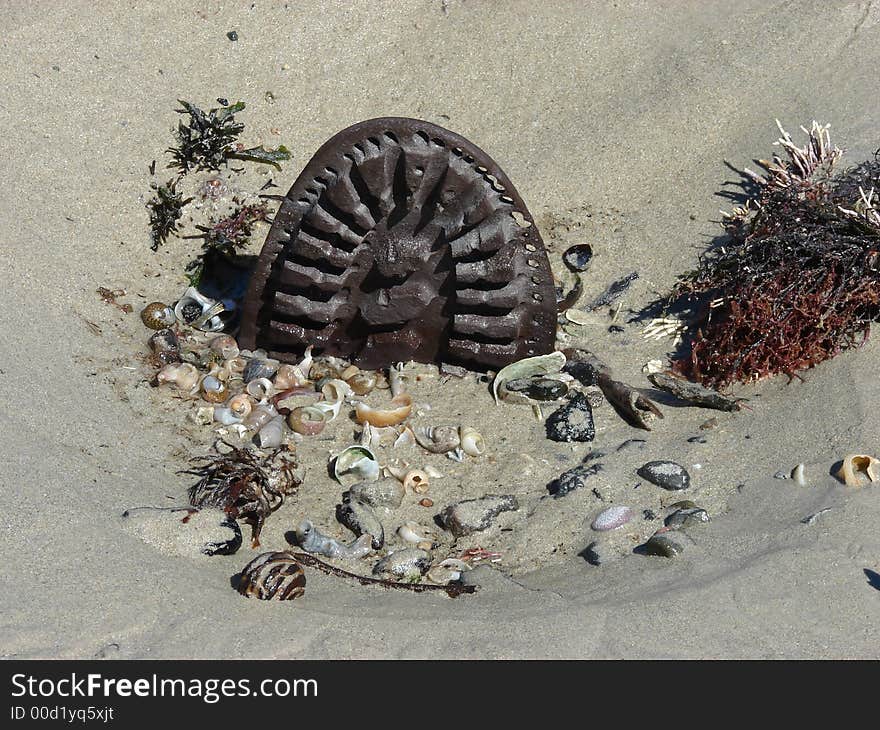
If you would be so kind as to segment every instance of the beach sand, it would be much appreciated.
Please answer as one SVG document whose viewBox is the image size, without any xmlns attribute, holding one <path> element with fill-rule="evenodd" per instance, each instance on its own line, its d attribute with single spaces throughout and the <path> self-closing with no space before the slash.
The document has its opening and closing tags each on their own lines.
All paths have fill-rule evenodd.
<svg viewBox="0 0 880 730">
<path fill-rule="evenodd" d="M 704 445 L 687 441 L 714 412 L 663 405 L 666 419 L 651 433 L 629 428 L 605 406 L 596 410 L 596 448 L 613 449 L 627 438 L 646 438 L 645 450 L 610 455 L 602 487 L 618 502 L 657 503 L 668 494 L 633 495 L 634 469 L 650 458 L 672 458 L 690 468 L 695 485 L 685 496 L 708 508 L 712 521 L 693 533 L 695 544 L 674 560 L 633 554 L 593 567 L 577 554 L 595 537 L 588 525 L 602 505 L 581 490 L 562 500 L 541 499 L 549 479 L 578 462 L 587 450 L 550 443 L 526 407 L 492 406 L 488 390 L 473 379 L 425 382 L 413 395 L 439 418 L 467 420 L 483 431 L 493 462 L 447 466 L 432 497 L 516 493 L 529 508 L 504 518 L 514 531 L 491 533 L 504 556 L 501 573 L 481 568 L 479 593 L 454 599 L 363 587 L 309 570 L 306 594 L 290 604 L 245 600 L 229 581 L 255 553 L 247 544 L 234 556 L 182 555 L 126 527 L 121 512 L 134 506 L 182 506 L 191 478 L 177 474 L 195 450 L 189 407 L 148 386 L 142 361 L 148 335 L 136 313 L 148 300 L 174 300 L 185 287 L 182 268 L 198 244 L 174 239 L 153 254 L 147 232 L 148 166 L 170 143 L 177 98 L 209 106 L 217 96 L 246 101 L 246 142 L 289 146 L 293 159 L 271 176 L 285 191 L 317 148 L 336 131 L 365 118 L 396 115 L 422 118 L 461 133 L 492 155 L 523 195 L 555 262 L 571 243 L 590 242 L 597 254 L 584 286 L 591 297 L 628 271 L 640 272 L 624 306 L 635 311 L 666 292 L 720 231 L 718 210 L 732 205 L 715 194 L 745 164 L 772 153 L 776 117 L 791 132 L 814 119 L 829 123 L 849 165 L 867 158 L 880 144 L 876 71 L 880 57 L 880 7 L 870 2 L 644 2 L 584 3 L 480 2 L 101 3 L 7 3 L 0 12 L 4 28 L 0 149 L 7 169 L 0 208 L 5 304 L 0 310 L 0 392 L 3 453 L 0 656 L 23 658 L 437 658 L 876 657 L 880 595 L 869 571 L 880 571 L 880 487 L 844 488 L 829 472 L 844 453 L 880 453 L 876 339 L 804 374 L 804 382 L 778 379 L 737 389 L 751 408 L 720 417 Z M 307 513 L 330 530 L 333 484 L 325 474 L 327 453 L 350 440 L 353 429 L 339 428 L 332 442 L 299 450 L 308 475 L 299 495 L 268 519 L 263 547 L 281 550 L 286 532 Z M 615 337 L 599 317 L 580 334 L 624 380 L 648 386 L 639 370 L 648 359 L 664 358 L 671 342 L 645 342 L 636 323 Z M 96 288 L 124 288 L 136 312 L 128 315 L 101 301 Z M 805 462 L 807 487 L 772 476 Z M 825 507 L 833 507 L 810 526 L 800 520 Z"/>
</svg>

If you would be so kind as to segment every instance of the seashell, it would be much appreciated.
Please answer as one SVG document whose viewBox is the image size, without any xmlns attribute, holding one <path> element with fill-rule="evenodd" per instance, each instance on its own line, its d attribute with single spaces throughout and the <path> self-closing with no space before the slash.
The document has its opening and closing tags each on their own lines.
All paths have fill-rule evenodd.
<svg viewBox="0 0 880 730">
<path fill-rule="evenodd" d="M 623 505 L 615 505 L 607 508 L 598 514 L 591 524 L 591 528 L 596 531 L 607 531 L 617 529 L 621 527 L 634 518 L 634 512 L 628 507 Z"/>
<path fill-rule="evenodd" d="M 400 507 L 405 495 L 405 489 L 401 482 L 394 478 L 386 478 L 371 482 L 360 482 L 351 486 L 348 491 L 349 499 L 374 507 L 393 509 Z"/>
<path fill-rule="evenodd" d="M 588 312 L 582 310 L 570 308 L 565 311 L 564 315 L 566 320 L 576 325 L 583 326 L 590 324 L 595 321 L 595 315 L 592 315 Z"/>
<path fill-rule="evenodd" d="M 273 382 L 275 390 L 279 392 L 293 388 L 303 386 L 307 381 L 300 371 L 298 366 L 289 364 L 281 364 L 275 374 Z"/>
<path fill-rule="evenodd" d="M 349 365 L 341 371 L 339 375 L 339 379 L 346 381 L 354 376 L 360 372 L 360 368 L 355 365 Z"/>
<path fill-rule="evenodd" d="M 481 456 L 485 451 L 485 444 L 482 435 L 473 428 L 464 426 L 460 428 L 460 442 L 462 450 L 467 454 L 474 457 Z"/>
<path fill-rule="evenodd" d="M 398 459 L 395 459 L 385 464 L 383 468 L 386 475 L 392 476 L 402 483 L 410 468 L 409 463 Z"/>
<path fill-rule="evenodd" d="M 229 399 L 226 405 L 229 410 L 236 416 L 243 419 L 249 415 L 253 410 L 254 404 L 252 398 L 247 394 L 241 393 Z"/>
<path fill-rule="evenodd" d="M 346 558 L 351 559 L 363 557 L 372 552 L 371 542 L 372 538 L 369 534 L 362 535 L 353 542 L 347 545 L 320 532 L 307 518 L 298 524 L 295 530 L 297 543 L 307 552 L 333 558 Z"/>
<path fill-rule="evenodd" d="M 340 375 L 340 370 L 330 361 L 324 358 L 313 361 L 308 371 L 308 376 L 311 381 L 318 381 L 324 379 L 337 379 Z"/>
<path fill-rule="evenodd" d="M 522 359 L 507 366 L 497 373 L 492 385 L 492 392 L 496 405 L 499 401 L 499 388 L 508 381 L 539 375 L 543 375 L 560 372 L 566 364 L 566 356 L 561 352 L 557 351 L 550 354 Z"/>
<path fill-rule="evenodd" d="M 385 543 L 384 527 L 370 508 L 356 500 L 352 500 L 349 492 L 345 494 L 350 498 L 346 500 L 344 495 L 342 504 L 336 504 L 336 519 L 359 537 L 365 535 L 371 536 L 371 544 L 374 549 L 380 549 Z"/>
<path fill-rule="evenodd" d="M 213 376 L 209 375 L 203 378 L 200 385 L 200 389 L 201 397 L 205 400 L 212 403 L 222 403 L 228 398 L 228 389 L 225 383 Z"/>
<path fill-rule="evenodd" d="M 805 471 L 805 465 L 802 463 L 797 465 L 792 469 L 791 476 L 792 480 L 800 486 L 806 486 Z"/>
<path fill-rule="evenodd" d="M 256 378 L 247 383 L 245 389 L 246 393 L 254 398 L 261 403 L 265 403 L 274 393 L 274 384 L 267 378 Z"/>
<path fill-rule="evenodd" d="M 562 256 L 563 263 L 567 266 L 569 270 L 576 273 L 586 271 L 592 258 L 593 254 L 592 247 L 588 244 L 581 244 L 572 246 L 565 251 Z"/>
<path fill-rule="evenodd" d="M 399 361 L 467 361 L 482 369 L 499 367 L 522 357 L 550 351 L 554 342 L 555 300 L 552 274 L 540 234 L 519 194 L 494 161 L 461 136 L 421 120 L 385 118 L 357 123 L 324 144 L 288 192 L 257 263 L 245 301 L 240 339 L 250 346 L 264 346 L 288 357 L 309 343 L 369 370 Z M 490 175 L 505 190 L 501 194 L 486 176 Z"/>
<path fill-rule="evenodd" d="M 423 469 L 430 479 L 439 479 L 443 478 L 443 473 L 436 468 L 431 465 L 426 465 Z"/>
<path fill-rule="evenodd" d="M 252 409 L 251 413 L 243 420 L 244 425 L 249 429 L 258 431 L 267 423 L 278 416 L 278 412 L 270 406 L 266 405 L 258 405 Z"/>
<path fill-rule="evenodd" d="M 453 426 L 446 426 L 432 427 L 419 427 L 413 430 L 414 435 L 416 440 L 420 446 L 433 453 L 445 453 L 454 449 L 460 445 L 459 429 Z"/>
<path fill-rule="evenodd" d="M 405 446 L 409 446 L 415 443 L 415 438 L 413 430 L 408 426 L 404 426 L 404 427 L 396 438 L 393 444 L 394 449 Z"/>
<path fill-rule="evenodd" d="M 433 583 L 440 585 L 444 585 L 459 580 L 462 572 L 470 570 L 470 566 L 465 561 L 454 559 L 446 559 L 438 564 L 432 565 L 426 573 L 426 578 Z"/>
<path fill-rule="evenodd" d="M 322 432 L 326 424 L 326 413 L 320 409 L 313 406 L 295 407 L 290 413 L 287 418 L 288 424 L 294 432 L 304 435 L 316 435 Z"/>
<path fill-rule="evenodd" d="M 412 400 L 410 395 L 405 392 L 392 398 L 391 403 L 392 409 L 375 409 L 364 403 L 357 403 L 355 416 L 359 423 L 367 423 L 379 427 L 396 425 L 404 421 L 410 414 L 412 406 Z"/>
<path fill-rule="evenodd" d="M 213 411 L 213 417 L 214 421 L 218 422 L 225 426 L 235 425 L 241 423 L 242 419 L 238 416 L 228 407 L 215 407 Z"/>
<path fill-rule="evenodd" d="M 321 390 L 322 395 L 324 396 L 325 402 L 320 402 L 315 404 L 316 407 L 330 414 L 329 420 L 335 419 L 338 415 L 345 398 L 351 394 L 351 388 L 344 381 L 337 379 L 331 379 L 324 383 Z"/>
<path fill-rule="evenodd" d="M 214 422 L 214 406 L 208 406 L 204 407 L 199 407 L 192 417 L 194 422 L 200 425 L 207 426 Z"/>
<path fill-rule="evenodd" d="M 231 335 L 221 334 L 213 339 L 210 344 L 210 348 L 212 352 L 220 356 L 223 361 L 238 357 L 240 351 L 236 341 Z"/>
<path fill-rule="evenodd" d="M 240 356 L 236 356 L 224 361 L 223 366 L 230 374 L 230 378 L 236 378 L 241 379 L 247 363 L 246 359 Z"/>
<path fill-rule="evenodd" d="M 239 593 L 247 597 L 263 600 L 292 600 L 303 595 L 306 583 L 304 571 L 290 551 L 275 551 L 262 554 L 253 559 L 242 571 L 237 589 Z"/>
<path fill-rule="evenodd" d="M 169 383 L 181 390 L 192 392 L 197 386 L 199 382 L 199 373 L 196 367 L 189 363 L 174 363 L 164 366 L 157 374 L 156 379 L 159 384 L 165 383 Z"/>
<path fill-rule="evenodd" d="M 870 455 L 862 455 L 851 454 L 844 456 L 840 468 L 835 472 L 835 476 L 848 486 L 858 487 L 880 480 L 880 461 Z"/>
<path fill-rule="evenodd" d="M 345 379 L 346 383 L 348 384 L 355 395 L 362 396 L 366 395 L 376 388 L 377 384 L 377 377 L 375 372 L 358 370 L 359 371 Z"/>
<path fill-rule="evenodd" d="M 158 331 L 151 335 L 149 342 L 152 352 L 157 353 L 165 351 L 180 351 L 179 339 L 176 333 L 171 328 L 166 328 Z"/>
<path fill-rule="evenodd" d="M 430 498 L 424 498 L 418 502 L 420 506 L 428 508 L 433 507 L 434 503 Z"/>
<path fill-rule="evenodd" d="M 408 579 L 417 579 L 429 569 L 431 562 L 430 554 L 424 550 L 416 548 L 406 548 L 390 554 L 381 560 L 374 566 L 372 571 L 374 575 L 389 574 L 399 578 Z"/>
<path fill-rule="evenodd" d="M 429 488 L 429 479 L 427 474 L 423 470 L 415 469 L 406 473 L 403 480 L 404 490 L 409 489 L 415 493 L 419 494 L 423 494 L 427 492 Z"/>
<path fill-rule="evenodd" d="M 249 384 L 252 380 L 263 379 L 269 379 L 275 374 L 279 366 L 278 361 L 253 357 L 248 360 L 246 365 L 243 370 L 242 377 L 245 382 Z"/>
<path fill-rule="evenodd" d="M 140 315 L 143 322 L 149 329 L 160 330 L 170 327 L 175 323 L 176 319 L 174 311 L 171 307 L 160 302 L 152 302 L 142 310 Z"/>
<path fill-rule="evenodd" d="M 257 434 L 257 438 L 260 448 L 264 449 L 281 447 L 283 440 L 285 426 L 283 417 L 277 416 L 271 420 L 260 428 Z"/>
<path fill-rule="evenodd" d="M 418 544 L 424 542 L 433 542 L 430 538 L 419 533 L 423 529 L 418 523 L 412 522 L 405 522 L 396 532 L 397 536 L 406 542 L 413 544 Z"/>
<path fill-rule="evenodd" d="M 205 296 L 199 292 L 196 288 L 191 286 L 185 292 L 179 301 L 175 304 L 173 312 L 177 320 L 194 328 L 209 332 L 216 332 L 222 330 L 225 325 L 224 321 L 219 315 L 227 310 L 226 304 Z"/>
<path fill-rule="evenodd" d="M 333 472 L 336 479 L 343 485 L 364 481 L 375 481 L 379 474 L 379 463 L 374 453 L 368 448 L 364 446 L 350 446 L 344 450 L 333 460 Z"/>
</svg>

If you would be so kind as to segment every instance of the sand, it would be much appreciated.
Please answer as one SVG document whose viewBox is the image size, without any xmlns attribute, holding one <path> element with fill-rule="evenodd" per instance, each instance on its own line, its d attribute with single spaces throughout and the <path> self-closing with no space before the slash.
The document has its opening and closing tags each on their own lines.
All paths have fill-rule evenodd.
<svg viewBox="0 0 880 730">
<path fill-rule="evenodd" d="M 7 189 L 0 203 L 5 304 L 0 310 L 0 420 L 4 450 L 0 655 L 7 657 L 111 658 L 534 657 L 879 657 L 874 630 L 880 617 L 880 595 L 865 571 L 880 571 L 880 489 L 845 489 L 828 472 L 843 453 L 880 451 L 876 340 L 817 368 L 790 385 L 784 378 L 741 389 L 752 410 L 721 417 L 703 445 L 685 441 L 712 412 L 667 407 L 664 424 L 647 436 L 597 409 L 597 446 L 614 447 L 626 438 L 648 438 L 645 458 L 673 458 L 692 469 L 693 493 L 713 517 L 684 554 L 672 560 L 632 555 L 596 568 L 579 557 L 600 506 L 575 493 L 549 510 L 545 499 L 503 544 L 513 577 L 480 569 L 481 592 L 460 598 L 388 592 L 349 584 L 309 571 L 305 597 L 280 605 L 244 600 L 230 588 L 230 579 L 253 554 L 246 545 L 236 556 L 180 556 L 124 527 L 120 514 L 131 506 L 180 506 L 188 482 L 176 473 L 192 450 L 182 405 L 149 389 L 140 366 L 146 335 L 136 314 L 126 315 L 101 301 L 96 287 L 125 288 L 132 305 L 176 297 L 183 289 L 181 265 L 192 250 L 178 241 L 153 254 L 146 234 L 147 165 L 167 148 L 178 97 L 208 104 L 218 96 L 247 101 L 248 140 L 289 146 L 294 157 L 274 179 L 285 189 L 325 138 L 355 121 L 381 115 L 417 116 L 457 131 L 488 151 L 516 183 L 555 258 L 569 244 L 590 241 L 598 254 L 584 285 L 592 296 L 630 269 L 641 274 L 625 304 L 635 310 L 665 291 L 719 231 L 717 209 L 731 203 L 713 194 L 736 176 L 724 163 L 741 166 L 770 153 L 777 116 L 790 132 L 814 118 L 832 122 L 833 139 L 858 163 L 879 146 L 876 71 L 880 45 L 880 8 L 871 3 L 583 3 L 389 2 L 365 3 L 101 3 L 12 3 L 3 7 L 1 141 Z M 533 420 L 489 408 L 488 393 L 470 382 L 429 386 L 417 397 L 443 403 L 445 418 L 473 417 L 491 445 L 498 471 L 469 466 L 449 492 L 515 493 L 537 501 L 549 479 L 584 454 L 549 444 Z M 639 370 L 648 359 L 663 357 L 670 342 L 645 343 L 636 324 L 615 340 L 599 321 L 582 329 L 584 337 L 626 381 L 644 383 Z M 301 509 L 294 504 L 270 518 L 263 544 L 278 549 Z M 606 487 L 615 495 L 627 488 L 640 456 L 616 460 Z M 324 487 L 322 456 L 304 456 L 315 492 Z M 772 477 L 806 462 L 808 486 Z M 809 526 L 799 520 L 828 506 L 834 508 Z M 474 392 L 487 400 L 474 414 Z M 539 464 L 530 473 L 522 453 Z"/>
</svg>

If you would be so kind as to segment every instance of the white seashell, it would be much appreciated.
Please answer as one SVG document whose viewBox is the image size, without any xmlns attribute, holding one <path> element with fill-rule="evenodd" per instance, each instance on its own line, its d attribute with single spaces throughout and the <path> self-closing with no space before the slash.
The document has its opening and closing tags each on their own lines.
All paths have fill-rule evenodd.
<svg viewBox="0 0 880 730">
<path fill-rule="evenodd" d="M 350 446 L 341 452 L 334 460 L 333 470 L 335 478 L 342 484 L 346 486 L 362 481 L 377 481 L 380 469 L 378 461 L 374 453 L 368 448 L 364 446 Z"/>
<path fill-rule="evenodd" d="M 241 418 L 236 415 L 229 407 L 221 406 L 213 408 L 213 420 L 225 426 L 241 423 Z"/>
<path fill-rule="evenodd" d="M 418 494 L 423 494 L 427 492 L 429 488 L 429 477 L 424 471 L 417 469 L 413 469 L 406 473 L 403 480 L 404 487 Z"/>
<path fill-rule="evenodd" d="M 257 437 L 260 448 L 276 448 L 281 446 L 283 440 L 285 425 L 283 417 L 277 416 L 260 428 Z"/>
<path fill-rule="evenodd" d="M 396 534 L 404 541 L 412 544 L 416 544 L 424 542 L 431 542 L 430 537 L 420 534 L 421 526 L 414 522 L 408 522 L 399 527 Z"/>
<path fill-rule="evenodd" d="M 880 461 L 869 455 L 850 454 L 843 457 L 841 467 L 836 471 L 835 475 L 848 486 L 858 487 L 880 480 Z"/>
<path fill-rule="evenodd" d="M 272 407 L 268 405 L 257 405 L 252 411 L 244 420 L 244 425 L 249 428 L 257 431 L 267 423 L 278 415 L 277 411 Z"/>
<path fill-rule="evenodd" d="M 226 323 L 218 315 L 227 310 L 224 304 L 203 295 L 194 287 L 189 287 L 179 301 L 175 304 L 174 313 L 177 320 L 201 331 L 216 332 L 222 330 Z M 201 314 L 195 321 L 187 322 L 183 315 L 184 308 L 193 302 L 201 308 Z"/>
<path fill-rule="evenodd" d="M 426 427 L 419 427 L 413 430 L 415 439 L 420 446 L 433 453 L 445 453 L 457 448 L 460 444 L 460 440 L 458 429 L 453 426 L 443 426 L 433 427 L 430 426 Z"/>
<path fill-rule="evenodd" d="M 791 475 L 792 480 L 800 486 L 806 486 L 805 473 L 805 466 L 802 462 L 801 464 L 799 464 L 792 470 Z"/>
<path fill-rule="evenodd" d="M 470 456 L 481 456 L 485 451 L 485 445 L 484 440 L 481 434 L 471 427 L 461 427 L 460 432 L 460 439 L 462 451 Z"/>
<path fill-rule="evenodd" d="M 423 467 L 423 471 L 432 479 L 439 479 L 443 477 L 443 473 L 431 465 L 427 465 Z"/>
<path fill-rule="evenodd" d="M 461 464 L 464 460 L 465 453 L 460 447 L 446 453 L 446 457 L 453 461 Z"/>
<path fill-rule="evenodd" d="M 648 375 L 664 371 L 665 369 L 662 361 L 657 359 L 648 361 L 643 367 L 642 372 L 646 375 Z"/>
<path fill-rule="evenodd" d="M 280 392 L 291 388 L 303 386 L 307 381 L 297 366 L 289 364 L 281 364 L 275 374 L 273 383 L 276 391 Z"/>
<path fill-rule="evenodd" d="M 230 379 L 235 378 L 240 379 L 247 364 L 247 360 L 239 355 L 225 360 L 222 367 L 230 373 Z"/>
<path fill-rule="evenodd" d="M 200 425 L 210 425 L 214 420 L 214 406 L 198 407 L 193 420 Z"/>
<path fill-rule="evenodd" d="M 414 433 L 409 426 L 404 426 L 404 427 L 395 440 L 393 444 L 393 448 L 396 448 L 405 446 L 409 446 L 415 443 Z"/>
<path fill-rule="evenodd" d="M 393 461 L 385 464 L 383 468 L 386 474 L 395 478 L 402 483 L 410 469 L 409 464 L 406 462 L 398 460 Z"/>
<path fill-rule="evenodd" d="M 257 378 L 247 383 L 246 388 L 246 392 L 261 403 L 265 403 L 274 393 L 274 384 L 267 378 Z"/>
<path fill-rule="evenodd" d="M 560 372 L 566 363 L 566 356 L 558 351 L 553 353 L 524 359 L 510 364 L 497 373 L 492 386 L 492 394 L 497 405 L 499 401 L 498 391 L 505 381 L 539 375 Z"/>
<path fill-rule="evenodd" d="M 156 378 L 158 383 L 169 383 L 181 390 L 192 392 L 197 388 L 200 378 L 198 369 L 190 363 L 173 363 L 163 367 L 157 374 Z"/>
<path fill-rule="evenodd" d="M 595 321 L 595 318 L 591 318 L 590 313 L 576 309 L 567 309 L 564 316 L 571 323 L 582 326 L 587 325 Z"/>
</svg>

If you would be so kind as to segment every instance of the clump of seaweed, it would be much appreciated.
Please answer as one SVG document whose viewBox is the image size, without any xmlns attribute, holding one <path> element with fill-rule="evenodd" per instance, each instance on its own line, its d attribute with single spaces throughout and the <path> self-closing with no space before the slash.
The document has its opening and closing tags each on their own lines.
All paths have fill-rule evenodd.
<svg viewBox="0 0 880 730">
<path fill-rule="evenodd" d="M 176 190 L 177 180 L 171 180 L 163 185 L 151 184 L 151 188 L 155 191 L 155 195 L 147 204 L 150 214 L 151 247 L 154 252 L 166 241 L 169 235 L 176 233 L 179 229 L 179 223 L 184 206 L 190 202 L 192 198 L 183 199 L 182 194 Z"/>
<path fill-rule="evenodd" d="M 767 174 L 743 171 L 758 187 L 758 195 L 722 219 L 730 241 L 703 256 L 698 269 L 681 277 L 673 293 L 674 300 L 682 297 L 700 302 L 700 313 L 691 326 L 691 353 L 673 363 L 673 370 L 709 386 L 724 387 L 735 381 L 756 381 L 784 372 L 791 378 L 848 348 L 864 343 L 871 323 L 880 317 L 880 203 L 874 189 L 880 187 L 880 149 L 872 159 L 835 177 L 831 170 L 843 152 L 831 144 L 828 127 L 813 122 L 805 146 L 798 147 L 777 121 L 782 136 L 778 141 L 788 159 L 775 155 L 771 161 L 758 161 Z"/>
<path fill-rule="evenodd" d="M 190 502 L 194 507 L 219 507 L 234 519 L 242 519 L 252 526 L 252 540 L 254 547 L 259 546 L 259 537 L 266 518 L 281 506 L 285 497 L 291 495 L 303 481 L 295 460 L 290 453 L 282 449 L 274 449 L 263 457 L 245 448 L 240 449 L 223 442 L 226 448 L 232 449 L 227 453 L 193 458 L 194 468 L 181 472 L 200 476 L 199 481 L 188 490 Z"/>
<path fill-rule="evenodd" d="M 279 169 L 278 161 L 288 160 L 291 153 L 282 145 L 274 150 L 267 150 L 260 146 L 248 149 L 236 143 L 237 137 L 244 131 L 245 125 L 235 120 L 235 114 L 245 109 L 245 103 L 240 101 L 229 106 L 225 99 L 218 99 L 221 107 L 213 108 L 206 112 L 189 102 L 177 100 L 183 108 L 175 111 L 189 119 L 185 122 L 182 118 L 178 125 L 177 132 L 178 146 L 166 150 L 173 156 L 169 167 L 179 168 L 183 175 L 191 170 L 218 170 L 231 159 L 241 159 L 268 163 Z"/>
<path fill-rule="evenodd" d="M 234 254 L 237 250 L 245 247 L 253 231 L 254 224 L 258 222 L 264 222 L 269 220 L 269 211 L 267 206 L 264 202 L 245 204 L 239 202 L 234 211 L 227 216 L 221 218 L 209 226 L 197 226 L 198 230 L 202 231 L 202 235 L 196 237 L 204 239 L 204 249 L 214 249 L 225 254 Z"/>
</svg>

